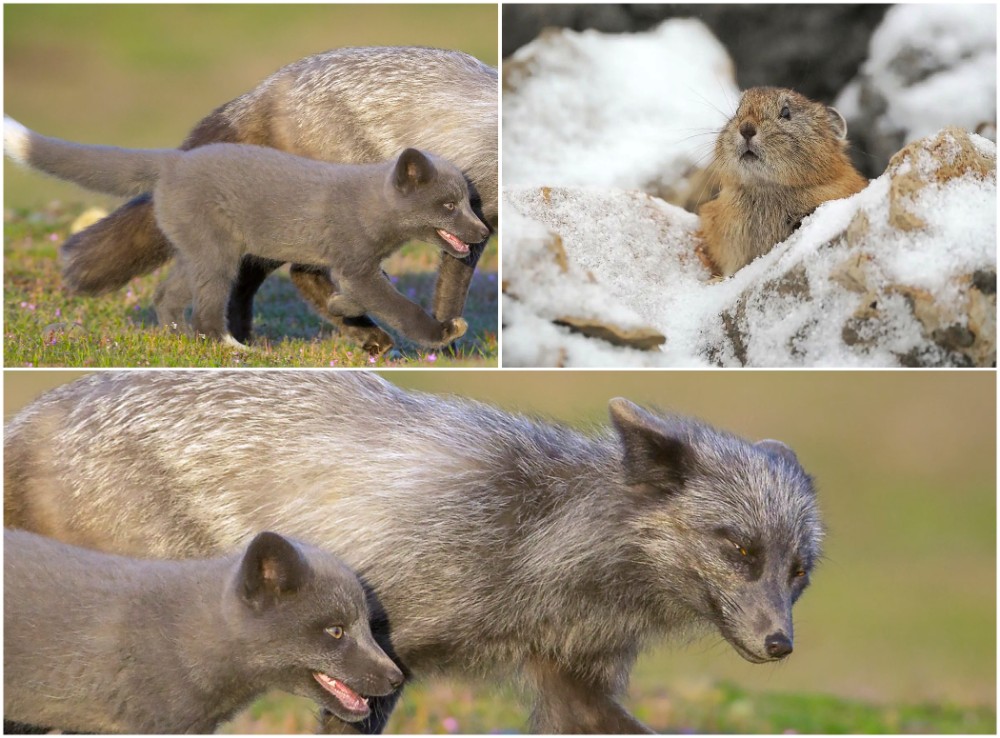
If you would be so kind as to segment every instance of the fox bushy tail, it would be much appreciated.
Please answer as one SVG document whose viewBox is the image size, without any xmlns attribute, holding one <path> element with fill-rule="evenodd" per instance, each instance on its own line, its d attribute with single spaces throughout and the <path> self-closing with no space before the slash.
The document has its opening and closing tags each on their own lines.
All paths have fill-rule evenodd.
<svg viewBox="0 0 1000 738">
<path fill-rule="evenodd" d="M 164 166 L 181 155 L 180 151 L 169 149 L 132 150 L 109 146 L 79 144 L 41 135 L 30 130 L 6 115 L 4 121 L 4 152 L 6 156 L 28 167 L 61 179 L 69 181 L 91 190 L 119 196 L 134 196 L 150 191 L 159 177 Z"/>
</svg>

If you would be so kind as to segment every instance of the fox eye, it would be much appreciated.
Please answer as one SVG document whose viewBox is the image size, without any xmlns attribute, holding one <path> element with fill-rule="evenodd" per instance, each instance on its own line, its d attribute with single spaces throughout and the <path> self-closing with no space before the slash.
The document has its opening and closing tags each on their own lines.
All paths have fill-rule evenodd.
<svg viewBox="0 0 1000 738">
<path fill-rule="evenodd" d="M 340 639 L 344 634 L 344 628 L 338 625 L 336 626 L 332 626 L 325 629 L 325 632 L 332 637 L 336 639 Z"/>
<path fill-rule="evenodd" d="M 784 105 L 780 112 L 780 118 L 787 119 L 785 120 L 790 120 L 790 110 L 788 105 Z"/>
<path fill-rule="evenodd" d="M 735 547 L 743 557 L 748 556 L 748 550 L 743 546 L 739 544 L 734 542 Z"/>
<path fill-rule="evenodd" d="M 446 210 L 451 211 L 455 210 L 456 206 L 456 203 L 452 202 L 446 202 L 443 206 Z"/>
</svg>

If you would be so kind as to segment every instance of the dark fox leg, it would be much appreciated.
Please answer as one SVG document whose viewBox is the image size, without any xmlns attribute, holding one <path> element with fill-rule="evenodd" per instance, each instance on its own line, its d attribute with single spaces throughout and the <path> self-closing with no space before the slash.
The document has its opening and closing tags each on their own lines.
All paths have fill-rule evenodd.
<svg viewBox="0 0 1000 738">
<path fill-rule="evenodd" d="M 531 673 L 539 694 L 531 718 L 531 732 L 538 734 L 628 734 L 651 733 L 650 729 L 633 717 L 617 700 L 617 689 L 609 684 L 571 674 L 549 662 L 534 662 L 531 667 Z"/>
<path fill-rule="evenodd" d="M 390 336 L 366 316 L 346 317 L 329 308 L 328 302 L 337 298 L 337 287 L 331 279 L 327 269 L 313 266 L 296 264 L 291 266 L 291 279 L 299 291 L 307 300 L 320 317 L 332 324 L 342 335 L 363 346 L 365 350 L 374 355 L 379 355 L 391 348 L 393 344 Z"/>
<path fill-rule="evenodd" d="M 253 302 L 255 294 L 268 275 L 280 266 L 283 262 L 250 257 L 244 257 L 240 265 L 238 276 L 230 294 L 227 316 L 230 333 L 238 342 L 247 343 L 252 339 Z"/>
<path fill-rule="evenodd" d="M 136 197 L 93 225 L 70 237 L 60 249 L 63 266 L 63 284 L 73 292 L 83 294 L 100 294 L 122 287 L 132 278 L 149 272 L 168 261 L 174 255 L 170 243 L 157 226 L 154 218 L 151 198 L 149 194 Z"/>
<path fill-rule="evenodd" d="M 462 315 L 465 305 L 471 280 L 477 264 L 486 246 L 487 240 L 481 243 L 471 246 L 469 255 L 460 260 L 442 252 L 440 267 L 433 303 L 433 314 L 440 321 L 444 322 Z"/>
</svg>

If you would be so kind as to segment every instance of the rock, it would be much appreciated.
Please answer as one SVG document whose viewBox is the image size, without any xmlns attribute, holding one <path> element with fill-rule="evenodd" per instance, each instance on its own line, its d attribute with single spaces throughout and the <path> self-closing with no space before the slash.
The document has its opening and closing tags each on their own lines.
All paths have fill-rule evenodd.
<svg viewBox="0 0 1000 738">
<path fill-rule="evenodd" d="M 755 332 L 766 330 L 759 316 L 779 314 L 790 295 L 796 303 L 840 303 L 841 309 L 827 311 L 826 321 L 849 308 L 839 331 L 840 340 L 857 358 L 886 352 L 901 366 L 994 366 L 996 357 L 995 239 L 989 235 L 995 226 L 996 146 L 957 128 L 949 128 L 898 151 L 880 182 L 887 185 L 885 199 L 868 194 L 869 206 L 858 209 L 844 230 L 787 264 L 780 276 L 748 287 L 722 316 L 723 333 L 740 363 L 754 363 Z M 815 316 L 802 321 L 786 349 L 791 360 L 796 344 L 812 342 L 826 329 Z M 981 218 L 985 223 L 972 244 L 957 241 L 967 234 L 947 231 L 956 223 L 941 224 L 950 217 Z M 978 186 L 989 195 L 963 205 L 960 197 Z M 921 261 L 941 266 L 937 276 L 920 266 Z M 945 214 L 967 205 L 971 212 L 954 217 Z M 748 316 L 747 305 L 758 305 L 757 319 Z M 821 261 L 809 253 L 830 252 Z"/>
<path fill-rule="evenodd" d="M 573 229 L 567 229 L 568 237 L 562 236 L 559 218 L 549 217 L 543 222 L 533 217 L 540 214 L 544 217 L 564 206 L 568 194 L 559 188 L 530 188 L 504 193 L 505 214 L 503 262 L 505 273 L 503 291 L 506 299 L 518 303 L 521 309 L 549 322 L 582 335 L 603 340 L 615 345 L 645 351 L 657 349 L 666 339 L 660 332 L 650 327 L 640 315 L 617 300 L 607 285 L 600 282 L 581 261 L 569 255 L 565 242 L 573 237 Z"/>
<path fill-rule="evenodd" d="M 856 153 L 865 152 L 865 157 L 855 157 L 867 175 L 882 171 L 892 155 L 906 144 L 950 125 L 983 132 L 996 129 L 996 5 L 947 5 L 898 5 L 891 7 L 871 38 L 868 54 L 857 75 L 841 92 L 835 104 L 847 118 L 850 138 Z"/>
<path fill-rule="evenodd" d="M 552 320 L 554 324 L 567 327 L 572 331 L 591 337 L 604 340 L 614 345 L 643 350 L 650 350 L 655 349 L 662 345 L 666 339 L 662 334 L 655 330 L 645 327 L 627 330 L 608 322 L 592 319 L 581 319 L 570 316 L 565 316 Z"/>
</svg>

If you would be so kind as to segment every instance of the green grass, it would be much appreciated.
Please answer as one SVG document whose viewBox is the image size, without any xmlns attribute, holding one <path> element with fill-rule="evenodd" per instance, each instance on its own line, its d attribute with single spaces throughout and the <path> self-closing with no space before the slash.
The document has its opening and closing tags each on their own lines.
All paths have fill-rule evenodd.
<svg viewBox="0 0 1000 738">
<path fill-rule="evenodd" d="M 326 323 L 312 313 L 289 280 L 286 267 L 268 278 L 255 300 L 253 351 L 248 352 L 158 329 L 151 306 L 154 290 L 164 275 L 158 272 L 132 280 L 126 288 L 100 297 L 71 297 L 62 291 L 57 252 L 80 208 L 53 204 L 41 211 L 5 211 L 4 234 L 4 360 L 7 367 L 71 366 L 82 367 L 190 366 L 195 367 L 304 367 L 497 366 L 497 250 L 495 239 L 489 246 L 474 277 L 464 315 L 470 329 L 454 350 L 423 350 L 397 337 L 394 349 L 376 360 L 359 346 L 338 336 Z M 439 250 L 425 244 L 409 244 L 385 263 L 400 292 L 428 308 L 433 294 Z"/>
<path fill-rule="evenodd" d="M 753 694 L 728 682 L 707 684 L 688 684 L 673 691 L 653 688 L 641 693 L 634 689 L 628 704 L 636 716 L 659 732 L 682 733 L 739 733 L 874 734 L 897 733 L 943 734 L 992 734 L 996 732 L 996 713 L 987 707 L 964 707 L 929 703 L 881 705 L 823 695 Z M 528 731 L 528 697 L 512 689 L 477 689 L 443 680 L 409 687 L 394 712 L 386 731 L 392 733 L 511 733 Z M 222 729 L 230 733 L 294 733 L 315 731 L 315 707 L 307 700 L 274 693 L 264 697 Z"/>
</svg>

